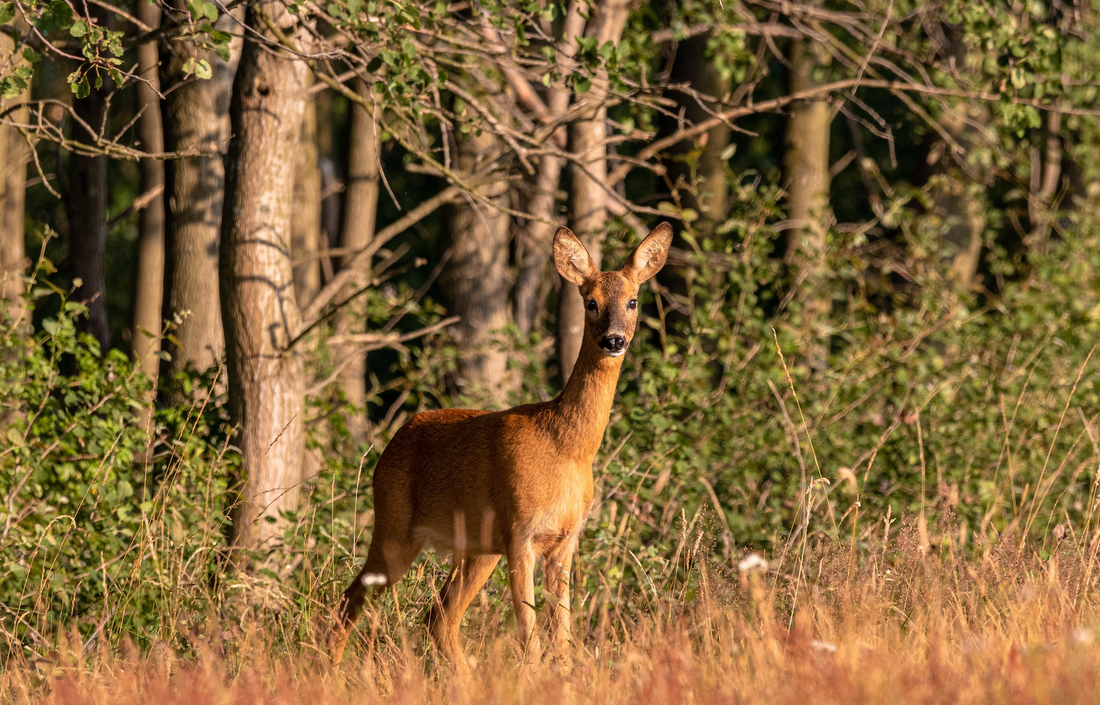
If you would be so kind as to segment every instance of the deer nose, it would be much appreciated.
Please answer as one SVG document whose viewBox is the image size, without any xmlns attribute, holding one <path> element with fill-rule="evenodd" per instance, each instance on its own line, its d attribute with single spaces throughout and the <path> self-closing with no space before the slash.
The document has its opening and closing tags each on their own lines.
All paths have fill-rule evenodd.
<svg viewBox="0 0 1100 705">
<path fill-rule="evenodd" d="M 626 346 L 627 342 L 623 336 L 617 335 L 608 335 L 599 343 L 600 347 L 610 354 L 618 354 L 623 352 Z"/>
</svg>

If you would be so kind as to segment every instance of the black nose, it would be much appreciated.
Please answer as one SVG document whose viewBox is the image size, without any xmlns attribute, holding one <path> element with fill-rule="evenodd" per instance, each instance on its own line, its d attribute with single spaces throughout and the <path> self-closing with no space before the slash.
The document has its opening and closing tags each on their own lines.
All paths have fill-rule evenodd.
<svg viewBox="0 0 1100 705">
<path fill-rule="evenodd" d="M 625 339 L 623 336 L 615 335 L 609 335 L 600 342 L 600 347 L 610 353 L 615 353 L 623 351 L 627 344 Z"/>
</svg>

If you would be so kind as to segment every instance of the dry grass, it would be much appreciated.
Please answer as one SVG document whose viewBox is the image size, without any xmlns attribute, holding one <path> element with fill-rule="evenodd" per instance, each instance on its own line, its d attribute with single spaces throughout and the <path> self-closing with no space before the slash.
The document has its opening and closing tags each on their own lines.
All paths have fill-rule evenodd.
<svg viewBox="0 0 1100 705">
<path fill-rule="evenodd" d="M 412 605 L 395 610 L 387 597 L 364 626 L 341 668 L 332 668 L 316 645 L 323 640 L 325 619 L 313 617 L 294 646 L 286 648 L 286 627 L 270 616 L 230 628 L 198 628 L 174 650 L 162 644 L 147 653 L 60 640 L 55 651 L 33 660 L 9 661 L 0 675 L 0 701 L 128 705 L 132 703 L 277 703 L 382 702 L 607 703 L 752 702 L 770 703 L 931 702 L 1094 702 L 1100 683 L 1100 622 L 1095 595 L 1095 546 L 1062 542 L 1050 558 L 1006 548 L 977 557 L 957 557 L 947 548 L 928 551 L 915 527 L 876 549 L 853 553 L 850 546 L 825 543 L 802 552 L 796 548 L 767 569 L 735 570 L 694 566 L 681 577 L 683 589 L 658 600 L 642 589 L 631 600 L 602 604 L 591 621 L 578 627 L 578 640 L 565 662 L 547 658 L 526 664 L 518 655 L 504 599 L 485 600 L 471 610 L 464 630 L 473 666 L 469 674 L 454 674 L 426 644 Z M 425 594 L 403 585 L 401 595 Z"/>
</svg>

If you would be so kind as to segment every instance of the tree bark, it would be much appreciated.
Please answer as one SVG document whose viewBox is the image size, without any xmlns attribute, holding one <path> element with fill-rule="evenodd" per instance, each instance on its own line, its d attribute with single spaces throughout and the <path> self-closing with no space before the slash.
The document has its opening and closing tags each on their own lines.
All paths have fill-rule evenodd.
<svg viewBox="0 0 1100 705">
<path fill-rule="evenodd" d="M 988 118 L 988 109 L 979 102 L 959 100 L 952 106 L 945 105 L 945 115 L 940 121 L 941 138 L 931 147 L 928 162 L 935 173 L 931 191 L 932 210 L 920 225 L 925 228 L 933 228 L 939 251 L 934 254 L 935 264 L 941 276 L 959 290 L 966 291 L 972 287 L 980 260 L 982 238 L 986 225 L 986 207 L 984 191 L 990 179 L 990 166 L 980 160 L 972 160 L 970 154 L 982 145 L 983 138 L 973 124 L 983 124 Z M 959 70 L 965 71 L 973 64 L 959 29 L 945 26 L 946 51 Z"/>
<path fill-rule="evenodd" d="M 727 167 L 721 156 L 730 142 L 730 127 L 724 123 L 719 123 L 703 135 L 694 170 L 681 161 L 673 160 L 669 167 L 669 174 L 674 183 L 681 181 L 687 188 L 680 191 L 682 207 L 694 209 L 700 217 L 693 225 L 695 231 L 705 234 L 712 233 L 716 224 L 726 217 L 728 196 Z M 671 79 L 675 84 L 688 84 L 702 96 L 709 96 L 715 100 L 705 100 L 707 110 L 694 98 L 677 91 L 676 96 L 683 119 L 689 124 L 700 124 L 719 111 L 719 103 L 730 91 L 730 80 L 723 77 L 706 54 L 709 35 L 705 34 L 683 40 L 678 44 Z M 680 147 L 681 153 L 697 149 L 685 144 Z"/>
<path fill-rule="evenodd" d="M 0 124 L 0 299 L 8 300 L 8 311 L 14 328 L 22 330 L 29 326 L 29 313 L 20 297 L 26 289 L 21 278 L 26 272 L 29 262 L 25 250 L 24 227 L 24 208 L 27 165 L 30 157 L 30 148 L 25 138 L 14 127 Z M 26 107 L 18 108 L 8 115 L 7 120 L 15 124 L 26 124 L 30 114 Z M 0 100 L 0 110 L 27 101 L 30 96 L 29 87 L 24 93 L 14 99 Z M 12 40 L 6 35 L 0 35 L 0 55 L 12 49 Z"/>
<path fill-rule="evenodd" d="M 180 345 L 172 347 L 168 373 L 174 375 L 190 367 L 202 371 L 220 363 L 224 356 L 225 348 L 219 296 L 218 258 L 225 177 L 224 155 L 230 136 L 229 108 L 234 78 L 243 42 L 236 37 L 231 41 L 229 62 L 223 61 L 212 52 L 202 55 L 212 66 L 212 79 L 187 81 L 166 96 L 166 135 L 169 149 L 176 152 L 200 150 L 209 155 L 168 161 L 167 176 L 168 206 L 166 268 L 166 319 L 182 313 L 174 335 Z M 168 75 L 172 84 L 182 81 L 182 66 L 189 56 L 174 53 L 169 62 Z M 218 28 L 226 32 L 234 20 L 231 16 L 219 18 Z"/>
<path fill-rule="evenodd" d="M 321 174 L 316 140 L 317 116 L 314 102 L 306 97 L 299 141 L 295 152 L 293 208 L 291 214 L 291 251 L 294 262 L 293 273 L 296 300 L 299 308 L 304 308 L 313 298 L 321 287 L 321 262 L 317 256 L 321 243 Z"/>
<path fill-rule="evenodd" d="M 452 253 L 439 281 L 450 312 L 462 318 L 451 330 L 459 351 L 457 383 L 464 392 L 486 391 L 496 403 L 504 402 L 510 385 L 507 378 L 507 352 L 492 344 L 493 334 L 508 325 L 510 304 L 507 271 L 510 217 L 506 212 L 468 196 L 452 208 L 448 239 Z M 477 134 L 472 130 L 468 135 L 457 140 L 457 165 L 460 173 L 478 173 L 492 168 L 492 162 L 499 152 L 495 137 L 487 131 Z M 503 207 L 507 206 L 507 183 L 501 182 L 478 188 L 478 194 Z"/>
<path fill-rule="evenodd" d="M 369 111 L 356 103 L 351 106 L 350 145 L 343 226 L 341 236 L 341 248 L 353 251 L 364 249 L 375 234 L 380 173 L 380 139 L 376 105 Z M 366 356 L 351 345 L 341 349 L 337 357 L 338 363 L 344 364 L 341 374 L 346 400 L 360 410 L 351 417 L 349 428 L 355 445 L 366 440 L 367 426 L 364 407 L 366 402 Z M 352 307 L 343 311 L 337 322 L 338 331 L 343 334 L 361 332 L 361 314 Z M 363 286 L 370 274 L 370 267 L 364 265 L 348 285 L 349 293 Z M 365 83 L 357 79 L 355 86 L 357 93 L 365 98 L 370 99 Z M 347 268 L 353 260 L 353 256 L 344 256 L 341 268 Z"/>
<path fill-rule="evenodd" d="M 1061 113 L 1056 109 L 1047 113 L 1045 136 L 1045 144 L 1042 150 L 1037 142 L 1032 146 L 1030 155 L 1031 169 L 1030 182 L 1029 217 L 1031 229 L 1026 242 L 1031 250 L 1040 252 L 1044 250 L 1048 241 L 1051 228 L 1053 201 L 1059 190 L 1062 173 Z"/>
<path fill-rule="evenodd" d="M 143 194 L 160 191 L 141 211 L 137 248 L 137 271 L 132 330 L 132 353 L 141 370 L 155 381 L 159 367 L 160 340 L 164 287 L 165 255 L 165 220 L 164 199 L 165 169 L 163 160 L 154 158 L 141 160 L 141 190 Z M 159 42 L 149 41 L 138 46 L 138 72 L 143 80 L 136 83 L 139 108 L 142 112 L 137 125 L 143 151 L 158 153 L 165 151 L 159 91 Z M 161 25 L 161 9 L 157 3 L 139 0 L 136 10 L 138 18 L 153 30 Z"/>
<path fill-rule="evenodd" d="M 287 347 L 300 326 L 300 313 L 294 298 L 291 259 L 291 217 L 295 150 L 298 146 L 308 84 L 306 64 L 291 55 L 261 46 L 247 38 L 235 80 L 231 113 L 232 135 L 228 155 L 220 253 L 221 298 L 226 337 L 230 419 L 238 430 L 237 445 L 241 452 L 244 478 L 233 514 L 233 543 L 241 549 L 277 546 L 284 526 L 280 513 L 298 509 L 303 449 L 303 365 L 297 350 Z M 261 12 L 303 51 L 308 51 L 309 35 L 281 3 L 267 2 L 248 6 L 246 38 L 254 32 L 271 37 Z"/>
<path fill-rule="evenodd" d="M 787 248 L 787 261 L 794 267 L 801 282 L 799 298 L 802 302 L 800 344 L 808 364 L 816 370 L 826 366 L 828 351 L 828 315 L 831 309 L 831 297 L 827 287 L 827 272 L 823 261 L 830 218 L 829 201 L 830 194 L 829 153 L 832 112 L 828 102 L 823 100 L 808 100 L 793 103 L 788 124 L 784 162 L 788 194 L 788 217 L 794 226 Z M 808 39 L 792 40 L 790 62 L 790 93 L 811 89 L 816 84 L 811 74 L 820 61 L 818 53 L 821 48 Z"/>
<path fill-rule="evenodd" d="M 589 108 L 570 128 L 571 149 L 577 156 L 579 165 L 574 165 L 570 198 L 571 226 L 588 251 L 596 266 L 600 266 L 602 243 L 606 229 L 607 215 L 606 102 L 608 98 L 609 80 L 605 69 L 598 69 L 588 92 L 577 97 L 577 101 Z M 568 381 L 580 351 L 584 327 L 584 313 L 583 302 L 577 287 L 563 284 L 559 301 L 557 347 L 563 385 Z M 605 0 L 601 4 L 588 8 L 596 14 L 587 34 L 596 38 L 600 46 L 608 42 L 618 43 L 627 19 L 629 3 L 622 0 Z"/>
<path fill-rule="evenodd" d="M 557 210 L 557 196 L 565 159 L 548 153 L 540 158 L 529 198 L 528 211 L 533 216 L 527 223 L 524 243 L 524 254 L 519 269 L 514 297 L 514 320 L 521 335 L 529 335 L 534 328 L 540 303 L 539 292 L 551 259 L 553 233 L 557 230 L 555 222 L 559 217 Z M 563 23 L 562 36 L 556 47 L 556 62 L 564 68 L 570 66 L 576 51 L 576 39 L 583 32 L 585 21 L 579 10 L 578 3 L 574 2 L 570 6 Z M 547 115 L 552 118 L 563 114 L 568 107 L 571 95 L 563 84 L 555 84 L 550 88 L 547 100 Z M 566 128 L 558 128 L 555 139 L 567 140 Z"/>
<path fill-rule="evenodd" d="M 71 278 L 81 282 L 74 294 L 75 300 L 84 302 L 88 308 L 88 317 L 79 321 L 78 330 L 92 335 L 98 342 L 101 350 L 106 352 L 111 344 L 105 297 L 105 280 L 103 264 L 107 230 L 106 210 L 107 202 L 107 158 L 103 156 L 88 156 L 72 153 L 69 164 L 69 188 L 67 208 L 68 230 L 68 271 Z M 104 75 L 102 87 L 98 89 L 93 86 L 88 97 L 73 100 L 74 112 L 79 121 L 74 121 L 72 138 L 78 142 L 93 145 L 106 128 L 107 107 L 106 98 L 112 87 L 111 79 Z M 101 27 L 112 27 L 111 14 L 99 6 L 89 4 L 89 12 Z"/>
</svg>

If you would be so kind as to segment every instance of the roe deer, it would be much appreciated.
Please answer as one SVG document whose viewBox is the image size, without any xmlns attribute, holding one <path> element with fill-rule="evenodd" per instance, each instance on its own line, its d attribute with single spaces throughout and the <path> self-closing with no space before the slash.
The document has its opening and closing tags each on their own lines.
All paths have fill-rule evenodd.
<svg viewBox="0 0 1100 705">
<path fill-rule="evenodd" d="M 543 560 L 552 638 L 559 654 L 569 638 L 569 570 L 593 496 L 593 462 L 604 436 L 624 354 L 636 328 L 638 287 L 664 266 L 672 237 L 672 227 L 662 222 L 645 238 L 619 271 L 599 272 L 583 245 L 568 228 L 559 228 L 554 236 L 553 257 L 561 277 L 579 286 L 586 309 L 585 331 L 577 363 L 561 394 L 551 401 L 495 412 L 454 409 L 433 410 L 415 415 L 393 436 L 374 470 L 375 526 L 365 566 L 343 595 L 329 641 L 330 657 L 339 664 L 350 632 L 371 586 L 395 585 L 406 572 L 425 542 L 454 553 L 454 566 L 426 620 L 431 637 L 448 660 L 464 667 L 458 636 L 460 620 L 502 556 L 506 555 L 520 641 L 528 655 L 540 652 L 535 623 L 533 570 L 536 558 Z"/>
</svg>

